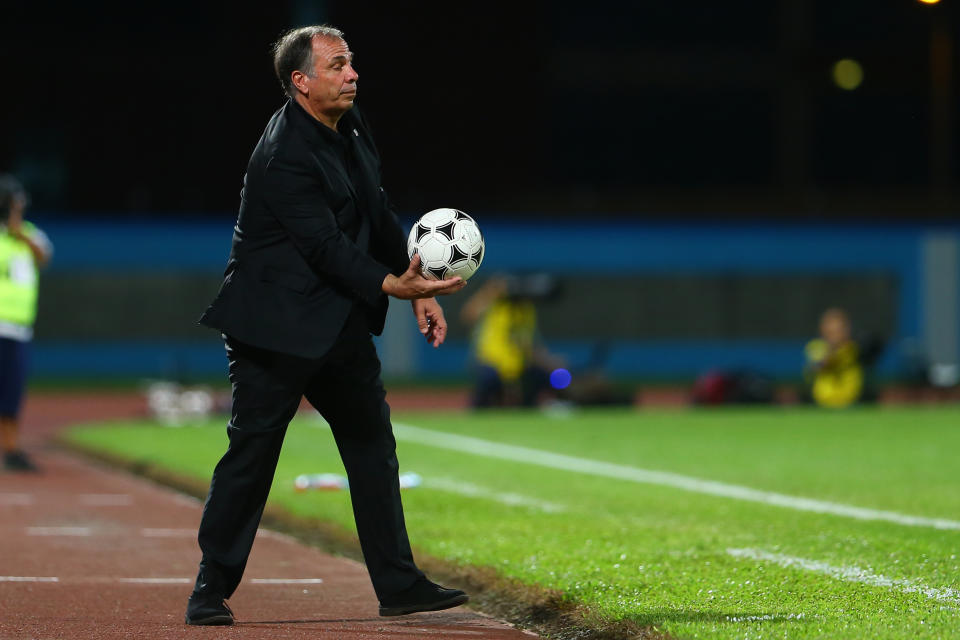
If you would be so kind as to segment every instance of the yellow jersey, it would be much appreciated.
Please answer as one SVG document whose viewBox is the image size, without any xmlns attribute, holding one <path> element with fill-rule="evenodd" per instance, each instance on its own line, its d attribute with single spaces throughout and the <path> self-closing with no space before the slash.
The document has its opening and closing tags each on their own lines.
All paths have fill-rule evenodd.
<svg viewBox="0 0 960 640">
<path fill-rule="evenodd" d="M 864 379 L 863 369 L 859 361 L 859 350 L 855 341 L 848 341 L 832 351 L 826 341 L 820 339 L 810 340 L 806 346 L 805 351 L 808 362 L 813 372 L 812 395 L 815 402 L 820 406 L 832 408 L 841 408 L 851 405 L 859 399 L 863 389 Z"/>
<path fill-rule="evenodd" d="M 518 380 L 533 354 L 536 330 L 536 313 L 533 303 L 526 301 L 513 301 L 504 299 L 495 301 L 481 319 L 475 334 L 475 351 L 478 362 L 490 366 L 496 370 L 504 382 Z"/>
</svg>

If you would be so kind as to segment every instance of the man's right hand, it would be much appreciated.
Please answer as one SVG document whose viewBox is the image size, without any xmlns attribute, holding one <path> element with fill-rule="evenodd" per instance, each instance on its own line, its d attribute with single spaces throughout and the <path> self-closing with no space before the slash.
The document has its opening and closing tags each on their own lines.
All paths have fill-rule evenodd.
<svg viewBox="0 0 960 640">
<path fill-rule="evenodd" d="M 466 285 L 466 281 L 459 277 L 443 280 L 427 280 L 420 271 L 420 255 L 415 253 L 406 271 L 399 277 L 389 274 L 385 277 L 381 288 L 384 293 L 400 299 L 411 299 L 430 298 L 439 295 L 447 295 L 459 291 Z"/>
</svg>

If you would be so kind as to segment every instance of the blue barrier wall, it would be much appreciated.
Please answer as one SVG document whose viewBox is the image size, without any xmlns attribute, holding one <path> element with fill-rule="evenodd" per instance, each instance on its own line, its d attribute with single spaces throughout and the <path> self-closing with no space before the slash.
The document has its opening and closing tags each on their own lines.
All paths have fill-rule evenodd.
<svg viewBox="0 0 960 640">
<path fill-rule="evenodd" d="M 885 224 L 872 227 L 835 225 L 681 224 L 637 224 L 599 219 L 571 222 L 510 221 L 502 214 L 495 217 L 479 215 L 487 245 L 483 271 L 550 271 L 559 274 L 594 274 L 598 279 L 610 274 L 818 274 L 880 272 L 896 276 L 899 285 L 893 346 L 908 338 L 925 339 L 924 240 L 932 234 L 960 239 L 960 227 Z M 197 222 L 183 217 L 146 221 L 123 222 L 89 219 L 80 222 L 41 215 L 32 218 L 53 238 L 57 253 L 50 272 L 180 272 L 218 274 L 223 268 L 229 248 L 233 219 Z M 34 372 L 39 375 L 174 375 L 181 371 L 200 376 L 224 372 L 223 348 L 212 331 L 209 340 L 187 341 L 154 340 L 73 342 L 51 341 L 38 334 L 34 351 Z M 613 374 L 641 376 L 690 376 L 717 367 L 750 367 L 781 376 L 796 375 L 802 365 L 802 340 L 646 341 L 641 339 L 615 343 L 606 367 Z M 413 373 L 447 374 L 464 372 L 468 352 L 466 338 L 460 335 L 437 351 L 420 342 L 409 356 Z M 590 343 L 573 341 L 550 345 L 576 366 L 589 358 Z M 895 376 L 901 364 L 899 350 L 890 347 L 879 363 L 880 373 Z"/>
</svg>

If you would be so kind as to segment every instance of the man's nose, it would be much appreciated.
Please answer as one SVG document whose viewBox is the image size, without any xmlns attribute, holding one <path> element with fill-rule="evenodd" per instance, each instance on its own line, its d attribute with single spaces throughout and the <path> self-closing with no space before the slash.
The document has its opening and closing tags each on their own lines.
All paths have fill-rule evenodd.
<svg viewBox="0 0 960 640">
<path fill-rule="evenodd" d="M 358 74 L 351 64 L 348 67 L 348 71 L 346 79 L 347 82 L 356 82 L 358 79 Z"/>
</svg>

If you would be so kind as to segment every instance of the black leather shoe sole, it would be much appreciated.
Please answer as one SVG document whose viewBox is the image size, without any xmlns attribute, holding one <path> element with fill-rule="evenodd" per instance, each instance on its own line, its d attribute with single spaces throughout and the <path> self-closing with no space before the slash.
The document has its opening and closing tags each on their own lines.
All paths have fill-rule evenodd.
<svg viewBox="0 0 960 640">
<path fill-rule="evenodd" d="M 443 600 L 432 602 L 388 607 L 380 606 L 379 611 L 379 615 L 384 617 L 405 615 L 419 612 L 436 611 L 455 607 L 466 603 L 470 598 L 465 594 L 462 594 Z"/>
<path fill-rule="evenodd" d="M 185 623 L 189 625 L 204 626 L 217 626 L 232 625 L 234 622 L 232 615 L 226 614 L 217 614 L 201 618 L 194 618 L 192 620 L 189 616 L 185 616 Z"/>
</svg>

